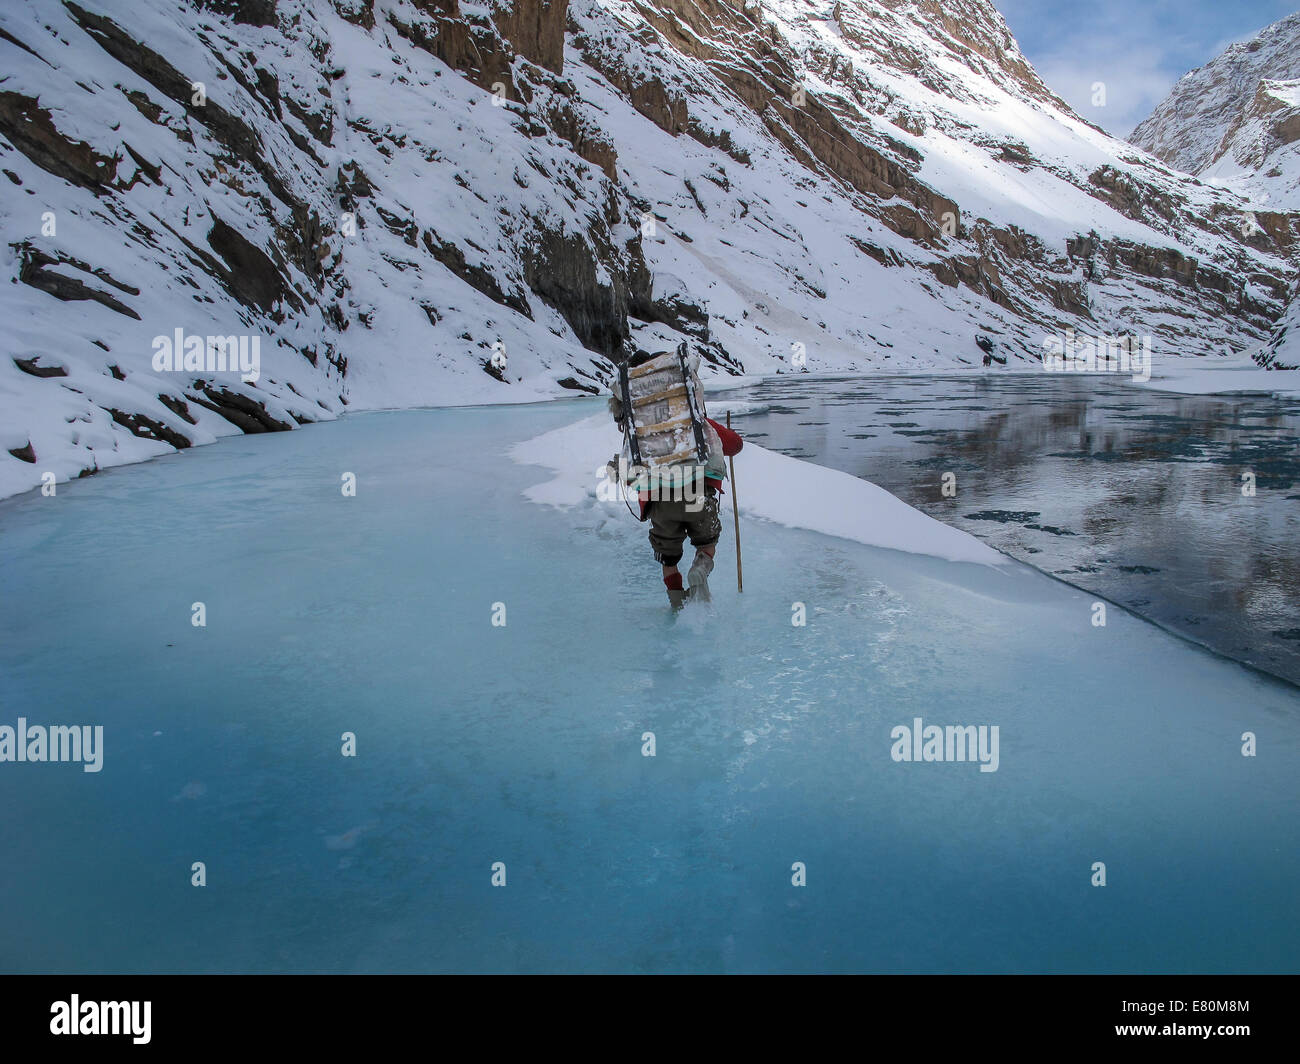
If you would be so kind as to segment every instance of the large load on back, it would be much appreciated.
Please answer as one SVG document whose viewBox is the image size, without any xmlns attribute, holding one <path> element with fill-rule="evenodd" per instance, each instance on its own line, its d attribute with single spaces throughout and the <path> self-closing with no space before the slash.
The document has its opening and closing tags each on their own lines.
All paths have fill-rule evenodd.
<svg viewBox="0 0 1300 1064">
<path fill-rule="evenodd" d="M 674 351 L 660 353 L 641 361 L 619 367 L 622 405 L 627 425 L 629 458 L 636 465 L 657 471 L 676 466 L 704 466 L 710 459 L 709 433 L 702 390 L 698 377 L 698 356 L 689 355 L 684 342 Z"/>
</svg>

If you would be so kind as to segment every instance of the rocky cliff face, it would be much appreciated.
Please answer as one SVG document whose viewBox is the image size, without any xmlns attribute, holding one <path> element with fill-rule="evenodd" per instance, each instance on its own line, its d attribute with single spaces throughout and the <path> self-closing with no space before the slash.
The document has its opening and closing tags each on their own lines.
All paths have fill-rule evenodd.
<svg viewBox="0 0 1300 1064">
<path fill-rule="evenodd" d="M 1243 196 L 1194 181 L 1083 122 L 1042 84 L 994 8 L 983 0 L 772 0 L 143 0 L 26 0 L 0 9 L 0 265 L 12 283 L 0 287 L 8 338 L 0 372 L 0 494 L 240 432 L 276 431 L 362 407 L 521 400 L 600 390 L 625 350 L 695 339 L 715 372 L 896 369 L 974 365 L 990 343 L 1013 364 L 1036 365 L 1045 332 L 1151 333 L 1158 359 L 1257 349 L 1281 313 L 1299 230 L 1285 210 L 1248 229 Z M 259 362 L 229 367 L 230 344 Z"/>
</svg>

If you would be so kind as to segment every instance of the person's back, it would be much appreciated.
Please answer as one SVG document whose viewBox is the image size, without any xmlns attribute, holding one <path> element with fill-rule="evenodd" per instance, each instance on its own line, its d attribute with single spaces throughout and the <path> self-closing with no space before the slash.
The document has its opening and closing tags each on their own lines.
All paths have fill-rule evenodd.
<svg viewBox="0 0 1300 1064">
<path fill-rule="evenodd" d="M 662 565 L 664 583 L 672 606 L 679 609 L 688 598 L 706 601 L 710 598 L 708 581 L 722 527 L 718 501 L 726 475 L 726 458 L 733 456 L 744 446 L 739 434 L 705 416 L 699 431 L 707 457 L 702 461 L 674 462 L 670 464 L 638 466 L 628 478 L 628 486 L 638 493 L 641 520 L 650 522 L 649 539 L 656 560 Z M 631 440 L 635 435 L 636 424 L 629 426 L 623 398 L 616 394 L 609 399 L 610 411 L 619 427 Z M 685 586 L 678 567 L 687 537 L 696 551 Z"/>
</svg>

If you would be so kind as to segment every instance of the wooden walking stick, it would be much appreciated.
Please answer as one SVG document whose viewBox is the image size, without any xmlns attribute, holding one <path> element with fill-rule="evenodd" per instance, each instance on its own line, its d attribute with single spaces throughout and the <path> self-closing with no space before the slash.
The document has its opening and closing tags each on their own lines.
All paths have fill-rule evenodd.
<svg viewBox="0 0 1300 1064">
<path fill-rule="evenodd" d="M 743 582 L 737 494 L 734 466 L 734 456 L 729 457 L 730 475 L 732 485 L 733 511 L 736 545 L 738 593 L 743 593 Z M 728 409 L 727 416 L 727 428 L 731 429 L 731 413 Z"/>
</svg>

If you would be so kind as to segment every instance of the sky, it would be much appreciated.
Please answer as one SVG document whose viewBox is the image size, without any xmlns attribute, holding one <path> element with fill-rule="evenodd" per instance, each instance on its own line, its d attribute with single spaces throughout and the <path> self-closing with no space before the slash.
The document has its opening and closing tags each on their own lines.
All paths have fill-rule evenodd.
<svg viewBox="0 0 1300 1064">
<path fill-rule="evenodd" d="M 1210 61 L 1232 42 L 1251 38 L 1264 27 L 1300 9 L 1300 0 L 1072 0 L 994 0 L 1026 55 L 1049 86 L 1083 116 L 1114 135 L 1125 137 L 1165 96 L 1181 75 Z M 1100 81 L 1105 87 L 1104 104 L 1094 105 L 1094 85 Z"/>
</svg>

